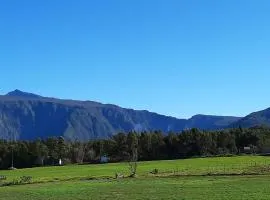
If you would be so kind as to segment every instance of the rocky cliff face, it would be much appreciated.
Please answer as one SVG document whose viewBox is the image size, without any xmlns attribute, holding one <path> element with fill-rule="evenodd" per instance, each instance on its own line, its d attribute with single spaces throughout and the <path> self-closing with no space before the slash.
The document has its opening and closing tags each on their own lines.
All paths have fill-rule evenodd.
<svg viewBox="0 0 270 200">
<path fill-rule="evenodd" d="M 30 140 L 38 138 L 46 138 L 52 136 L 63 136 L 68 139 L 89 140 L 99 138 L 107 138 L 119 132 L 126 132 L 134 130 L 138 131 L 151 130 L 161 130 L 165 133 L 171 131 L 180 131 L 186 128 L 191 128 L 216 129 L 223 128 L 236 121 L 240 118 L 234 117 L 229 117 L 207 116 L 202 115 L 196 116 L 188 120 L 184 119 L 179 119 L 145 111 L 138 111 L 130 109 L 125 109 L 114 105 L 110 105 L 89 101 L 81 101 L 65 100 L 41 97 L 41 96 L 16 90 L 4 96 L 0 96 L 0 138 L 5 139 L 17 139 Z"/>
</svg>

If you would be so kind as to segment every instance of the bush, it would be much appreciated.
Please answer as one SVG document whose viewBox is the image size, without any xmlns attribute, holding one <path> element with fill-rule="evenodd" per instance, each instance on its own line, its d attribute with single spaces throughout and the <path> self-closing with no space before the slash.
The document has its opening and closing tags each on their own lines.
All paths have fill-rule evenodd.
<svg viewBox="0 0 270 200">
<path fill-rule="evenodd" d="M 129 166 L 130 176 L 128 177 L 133 177 L 133 178 L 137 176 L 137 162 L 129 162 Z"/>
<path fill-rule="evenodd" d="M 22 184 L 27 183 L 31 183 L 32 179 L 32 177 L 30 176 L 22 176 L 21 178 L 20 176 L 20 181 L 18 181 Z"/>
<path fill-rule="evenodd" d="M 152 170 L 151 173 L 154 174 L 158 174 L 158 168 L 157 170 L 156 168 Z"/>
<path fill-rule="evenodd" d="M 10 186 L 17 185 L 30 184 L 32 181 L 32 177 L 30 176 L 23 176 L 18 179 L 13 179 L 13 180 L 8 182 L 4 182 L 1 184 L 0 185 L 0 186 L 4 187 L 2 186 Z M 0 176 L 3 178 L 5 178 L 5 179 L 2 179 L 3 180 L 7 180 L 5 176 Z"/>
<path fill-rule="evenodd" d="M 2 188 L 3 186 L 7 186 L 20 185 L 20 184 L 19 180 L 13 179 L 13 181 L 5 182 L 2 184 L 1 183 Z"/>
<path fill-rule="evenodd" d="M 120 173 L 115 173 L 115 177 L 116 179 L 123 178 L 124 178 L 124 175 Z"/>
<path fill-rule="evenodd" d="M 0 175 L 0 181 L 8 180 L 7 179 L 7 177 L 3 175 Z"/>
</svg>

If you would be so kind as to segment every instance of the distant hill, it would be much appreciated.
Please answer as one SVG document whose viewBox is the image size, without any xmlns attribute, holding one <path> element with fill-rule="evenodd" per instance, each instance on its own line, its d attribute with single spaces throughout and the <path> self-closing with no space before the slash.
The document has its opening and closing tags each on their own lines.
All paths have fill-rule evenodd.
<svg viewBox="0 0 270 200">
<path fill-rule="evenodd" d="M 203 115 L 202 115 L 196 115 L 194 116 L 188 120 L 187 121 L 185 129 L 186 128 L 194 128 L 194 127 L 205 130 L 213 130 L 227 128 L 228 126 L 229 125 L 241 119 L 240 117 L 224 116 Z"/>
<path fill-rule="evenodd" d="M 5 139 L 17 139 L 30 140 L 38 138 L 46 138 L 52 136 L 63 136 L 68 139 L 75 140 L 87 140 L 99 138 L 107 138 L 119 132 L 138 131 L 161 130 L 166 133 L 170 131 L 181 131 L 188 128 L 215 129 L 222 129 L 241 119 L 237 117 L 227 117 L 199 115 L 195 116 L 190 119 L 179 119 L 146 111 L 139 111 L 122 108 L 118 106 L 109 104 L 103 104 L 91 101 L 84 101 L 66 100 L 42 97 L 43 96 L 16 90 L 0 97 L 0 138 Z"/>
<path fill-rule="evenodd" d="M 237 127 L 242 126 L 240 127 L 247 128 L 257 126 L 269 126 L 270 128 L 270 108 L 264 110 L 252 113 L 243 118 L 236 122 L 231 125 L 231 127 Z"/>
</svg>

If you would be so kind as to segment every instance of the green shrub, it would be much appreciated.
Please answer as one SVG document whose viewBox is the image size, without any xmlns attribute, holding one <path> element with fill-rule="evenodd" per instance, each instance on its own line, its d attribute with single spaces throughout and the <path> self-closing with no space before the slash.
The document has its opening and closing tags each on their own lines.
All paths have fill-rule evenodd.
<svg viewBox="0 0 270 200">
<path fill-rule="evenodd" d="M 7 177 L 3 175 L 0 175 L 0 181 L 8 180 L 7 179 Z"/>
<path fill-rule="evenodd" d="M 22 184 L 27 183 L 31 183 L 32 179 L 32 177 L 30 176 L 22 176 L 21 178 L 20 176 L 20 181 L 18 181 Z"/>
<path fill-rule="evenodd" d="M 154 174 L 158 174 L 158 168 L 157 170 L 156 168 L 152 170 L 151 173 Z"/>
</svg>

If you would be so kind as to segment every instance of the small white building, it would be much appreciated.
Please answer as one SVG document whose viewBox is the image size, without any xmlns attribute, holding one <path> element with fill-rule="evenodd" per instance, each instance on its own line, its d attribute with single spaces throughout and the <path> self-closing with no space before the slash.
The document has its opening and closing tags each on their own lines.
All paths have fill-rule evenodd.
<svg viewBox="0 0 270 200">
<path fill-rule="evenodd" d="M 108 163 L 109 162 L 109 158 L 108 157 L 104 155 L 105 156 L 101 156 L 100 161 L 100 163 Z"/>
<path fill-rule="evenodd" d="M 244 147 L 244 151 L 251 151 L 251 147 Z"/>
</svg>

